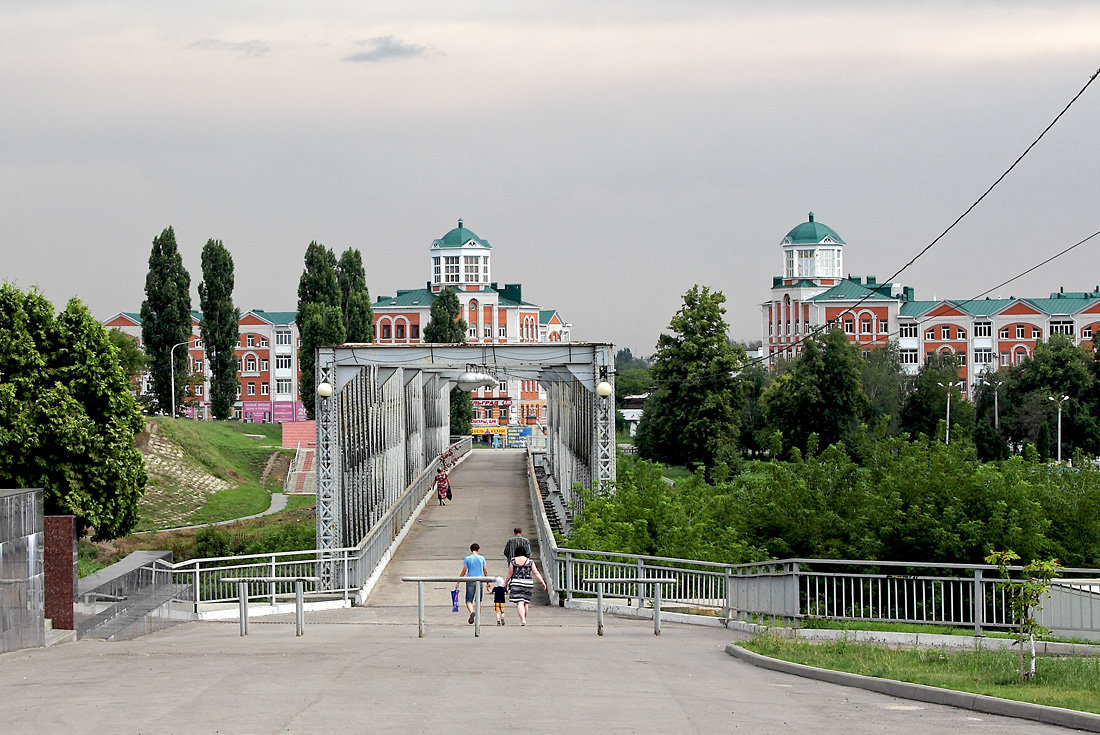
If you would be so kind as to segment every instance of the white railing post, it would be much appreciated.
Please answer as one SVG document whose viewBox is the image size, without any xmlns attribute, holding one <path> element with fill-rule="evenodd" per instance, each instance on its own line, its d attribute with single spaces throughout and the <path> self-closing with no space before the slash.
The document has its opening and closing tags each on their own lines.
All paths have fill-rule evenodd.
<svg viewBox="0 0 1100 735">
<path fill-rule="evenodd" d="M 572 601 L 573 597 L 573 579 L 574 575 L 572 554 L 567 551 L 565 555 L 566 569 L 566 601 Z"/>
<path fill-rule="evenodd" d="M 274 581 L 270 583 L 270 603 L 273 608 L 276 604 L 276 584 Z M 275 556 L 273 555 L 270 562 L 270 575 L 273 580 L 276 576 L 276 563 Z"/>
<path fill-rule="evenodd" d="M 637 607 L 639 611 L 644 609 L 645 595 L 644 583 L 640 582 L 637 585 L 638 600 L 637 598 Z M 636 562 L 638 579 L 640 580 L 645 578 L 645 565 L 644 560 L 639 558 Z"/>
<path fill-rule="evenodd" d="M 723 615 L 723 624 L 727 628 L 730 621 L 731 621 L 733 604 L 732 595 L 732 591 L 733 581 L 731 568 L 727 567 L 724 571 L 725 595 L 725 601 Z"/>
<path fill-rule="evenodd" d="M 984 611 L 984 594 L 982 573 L 982 569 L 975 569 L 973 573 L 973 605 L 974 635 L 977 637 L 982 636 L 982 630 Z"/>
</svg>

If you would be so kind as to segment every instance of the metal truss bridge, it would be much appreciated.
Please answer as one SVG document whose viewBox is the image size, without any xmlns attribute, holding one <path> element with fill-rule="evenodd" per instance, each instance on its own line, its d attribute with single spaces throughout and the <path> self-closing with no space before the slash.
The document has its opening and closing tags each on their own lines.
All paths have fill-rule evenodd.
<svg viewBox="0 0 1100 735">
<path fill-rule="evenodd" d="M 388 512 L 406 488 L 418 481 L 451 443 L 449 433 L 450 391 L 473 364 L 493 376 L 537 381 L 547 392 L 547 468 L 568 503 L 575 483 L 588 487 L 615 481 L 614 400 L 597 394 L 597 385 L 604 381 L 613 389 L 613 357 L 611 344 L 573 343 L 541 344 L 473 345 L 456 344 L 386 346 L 349 344 L 318 349 L 316 368 L 317 470 L 317 542 L 320 553 L 357 545 Z"/>
</svg>

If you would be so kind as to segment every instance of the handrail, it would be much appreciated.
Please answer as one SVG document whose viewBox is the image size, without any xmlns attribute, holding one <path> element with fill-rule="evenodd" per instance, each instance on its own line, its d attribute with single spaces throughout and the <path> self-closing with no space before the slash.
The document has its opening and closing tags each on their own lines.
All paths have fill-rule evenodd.
<svg viewBox="0 0 1100 735">
<path fill-rule="evenodd" d="M 418 637 L 423 639 L 425 630 L 424 597 L 424 582 L 456 582 L 456 591 L 457 593 L 457 583 L 464 582 L 477 584 L 476 593 L 476 600 L 474 614 L 474 637 L 480 637 L 482 596 L 481 583 L 489 584 L 495 581 L 496 577 L 482 576 L 428 576 L 424 577 L 404 576 L 401 581 L 408 582 L 416 582 L 418 599 Z"/>
</svg>

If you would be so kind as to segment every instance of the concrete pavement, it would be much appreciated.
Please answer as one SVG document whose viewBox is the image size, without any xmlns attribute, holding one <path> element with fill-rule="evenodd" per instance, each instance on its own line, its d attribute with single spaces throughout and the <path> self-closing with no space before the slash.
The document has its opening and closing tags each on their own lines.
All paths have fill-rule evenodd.
<svg viewBox="0 0 1100 735">
<path fill-rule="evenodd" d="M 605 637 L 596 637 L 594 614 L 535 605 L 527 628 L 518 627 L 513 608 L 507 627 L 496 627 L 488 605 L 480 638 L 475 638 L 464 613 L 451 613 L 447 584 L 429 594 L 426 638 L 417 638 L 415 585 L 396 581 L 402 574 L 457 574 L 470 541 L 480 542 L 494 574 L 503 570 L 502 548 L 514 525 L 532 528 L 521 454 L 515 451 L 478 451 L 454 473 L 455 499 L 444 508 L 431 505 L 403 544 L 367 607 L 307 613 L 305 636 L 295 638 L 292 615 L 253 619 L 248 637 L 239 637 L 237 623 L 188 623 L 126 643 L 91 641 L 0 655 L 0 730 L 6 735 L 29 733 L 500 733 L 518 730 L 531 733 L 811 733 L 815 735 L 881 733 L 1065 733 L 1061 728 L 911 701 L 755 668 L 724 653 L 725 645 L 740 635 L 721 629 L 664 624 L 662 637 L 653 636 L 651 622 L 608 618 Z"/>
</svg>

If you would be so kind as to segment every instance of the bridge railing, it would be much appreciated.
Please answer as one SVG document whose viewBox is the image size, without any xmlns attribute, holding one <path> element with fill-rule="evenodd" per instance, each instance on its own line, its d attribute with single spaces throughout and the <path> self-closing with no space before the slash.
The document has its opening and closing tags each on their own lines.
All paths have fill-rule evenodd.
<svg viewBox="0 0 1100 735">
<path fill-rule="evenodd" d="M 1011 628 L 1013 622 L 1010 607 L 1013 580 L 1002 579 L 993 566 L 854 560 L 788 559 L 761 563 L 731 565 L 683 559 L 602 552 L 554 547 L 545 565 L 552 568 L 558 593 L 569 603 L 578 598 L 593 598 L 597 590 L 583 580 L 594 578 L 623 579 L 622 584 L 605 583 L 604 596 L 624 598 L 641 608 L 650 603 L 635 578 L 669 577 L 678 581 L 663 590 L 666 606 L 680 606 L 684 612 L 716 616 L 726 620 L 780 620 L 796 626 L 813 619 L 872 622 L 911 623 L 970 628 L 979 636 L 986 630 Z M 1056 580 L 1038 612 L 1039 622 L 1059 634 L 1100 639 L 1100 569 L 1063 569 L 1063 577 Z M 1018 577 L 1020 567 L 1009 570 Z"/>
<path fill-rule="evenodd" d="M 198 611 L 200 605 L 235 602 L 239 600 L 238 584 L 227 579 L 244 577 L 287 578 L 287 582 L 277 581 L 249 582 L 247 592 L 249 601 L 266 601 L 274 606 L 280 598 L 291 599 L 295 593 L 293 578 L 322 576 L 319 571 L 323 565 L 333 573 L 327 576 L 328 581 L 306 582 L 305 594 L 312 599 L 347 599 L 373 584 L 393 552 L 398 537 L 429 499 L 432 492 L 432 484 L 439 460 L 438 456 L 402 491 L 397 500 L 356 546 L 324 551 L 318 549 L 210 558 L 192 559 L 172 565 L 172 581 L 189 589 L 189 599 Z M 452 461 L 469 454 L 472 444 L 468 436 L 450 446 Z"/>
<path fill-rule="evenodd" d="M 547 582 L 547 590 L 551 604 L 559 604 L 558 568 L 554 561 L 557 555 L 557 541 L 546 513 L 536 475 L 532 449 L 528 446 L 526 450 L 526 468 L 532 513 L 535 520 L 536 534 L 541 562 L 541 570 Z"/>
</svg>

